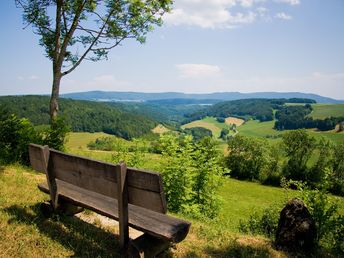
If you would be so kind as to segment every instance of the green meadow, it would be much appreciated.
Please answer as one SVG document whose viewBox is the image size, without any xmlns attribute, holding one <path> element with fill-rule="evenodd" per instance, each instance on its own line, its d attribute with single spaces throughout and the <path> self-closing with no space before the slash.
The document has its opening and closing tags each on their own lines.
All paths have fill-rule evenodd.
<svg viewBox="0 0 344 258">
<path fill-rule="evenodd" d="M 344 117 L 344 104 L 314 104 L 312 105 L 313 109 L 313 112 L 309 115 L 315 119 L 323 119 L 327 117 Z"/>
</svg>

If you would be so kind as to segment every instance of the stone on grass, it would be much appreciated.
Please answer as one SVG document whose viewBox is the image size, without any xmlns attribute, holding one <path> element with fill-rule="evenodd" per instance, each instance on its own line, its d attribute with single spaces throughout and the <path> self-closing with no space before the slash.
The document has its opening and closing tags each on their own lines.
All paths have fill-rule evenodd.
<svg viewBox="0 0 344 258">
<path fill-rule="evenodd" d="M 278 226 L 276 234 L 276 244 L 279 248 L 293 250 L 297 251 L 300 250 L 309 250 L 313 248 L 315 244 L 316 234 L 316 229 L 314 221 L 312 218 L 310 213 L 305 205 L 301 200 L 297 199 L 291 199 L 283 209 L 280 214 Z"/>
</svg>

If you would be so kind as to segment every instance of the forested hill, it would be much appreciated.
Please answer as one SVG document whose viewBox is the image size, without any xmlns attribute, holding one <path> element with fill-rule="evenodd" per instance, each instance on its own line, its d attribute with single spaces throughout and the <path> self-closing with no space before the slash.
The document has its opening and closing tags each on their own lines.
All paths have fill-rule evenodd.
<svg viewBox="0 0 344 258">
<path fill-rule="evenodd" d="M 287 99 L 294 98 L 301 98 L 314 99 L 318 103 L 344 103 L 344 100 L 338 100 L 314 94 L 295 92 L 259 92 L 251 93 L 229 92 L 220 92 L 201 94 L 190 94 L 178 92 L 147 93 L 139 92 L 118 92 L 108 91 L 110 92 L 102 91 L 90 91 L 88 92 L 82 92 L 63 94 L 60 96 L 62 97 L 81 100 L 106 101 L 106 102 L 115 101 L 129 101 L 142 102 L 154 100 L 179 99 L 209 100 L 227 101 L 245 99 L 278 99 L 283 98 Z"/>
<path fill-rule="evenodd" d="M 248 99 L 229 101 L 221 102 L 202 110 L 189 115 L 186 120 L 185 123 L 195 120 L 201 119 L 207 116 L 221 117 L 225 118 L 231 116 L 238 116 L 243 118 L 248 117 L 262 121 L 270 121 L 274 119 L 273 109 L 281 109 L 285 103 L 316 103 L 316 101 L 310 99 L 298 98 L 292 98 L 290 99 Z"/>
<path fill-rule="evenodd" d="M 66 118 L 67 123 L 69 123 L 73 131 L 98 132 L 104 132 L 116 135 L 123 138 L 128 139 L 140 136 L 148 132 L 158 124 L 152 119 L 141 114 L 129 113 L 116 106 L 111 106 L 106 103 L 101 103 L 89 101 L 85 101 L 65 99 L 60 99 L 59 102 L 60 110 L 60 114 Z M 19 117 L 23 117 L 27 118 L 35 125 L 49 124 L 49 96 L 5 96 L 0 98 L 0 110 L 5 108 Z"/>
</svg>

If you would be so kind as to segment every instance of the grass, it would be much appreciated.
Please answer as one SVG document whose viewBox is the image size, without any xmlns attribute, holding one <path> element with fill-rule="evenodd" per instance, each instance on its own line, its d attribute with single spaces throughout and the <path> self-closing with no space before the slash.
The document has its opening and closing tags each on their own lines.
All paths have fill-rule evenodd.
<svg viewBox="0 0 344 258">
<path fill-rule="evenodd" d="M 210 130 L 215 138 L 219 138 L 220 134 L 222 129 L 227 129 L 230 127 L 225 123 L 219 123 L 216 119 L 215 117 L 206 117 L 201 120 L 197 120 L 190 123 L 186 124 L 182 126 L 183 129 L 188 128 L 198 127 L 202 127 Z"/>
<path fill-rule="evenodd" d="M 344 117 L 344 104 L 314 104 L 312 105 L 313 109 L 313 112 L 309 115 L 315 119 L 323 119 L 327 117 L 333 116 L 334 117 Z"/>
<path fill-rule="evenodd" d="M 161 134 L 171 131 L 163 125 L 161 124 L 160 124 L 158 125 L 154 128 L 153 127 L 152 132 L 157 134 Z"/>
<path fill-rule="evenodd" d="M 118 240 L 118 227 L 103 226 L 99 221 L 89 223 L 77 217 L 69 217 L 61 215 L 56 215 L 48 219 L 44 218 L 39 209 L 39 203 L 48 200 L 48 196 L 40 192 L 36 187 L 37 183 L 45 180 L 45 176 L 22 166 L 15 165 L 2 167 L 0 171 L 0 229 L 0 257 L 108 257 L 119 257 Z M 161 257 L 291 257 L 287 254 L 274 249 L 270 240 L 260 237 L 240 234 L 237 229 L 240 219 L 247 220 L 253 211 L 260 211 L 284 200 L 284 194 L 282 189 L 273 187 L 263 186 L 256 183 L 239 181 L 227 178 L 221 188 L 221 195 L 223 199 L 222 210 L 218 218 L 214 220 L 197 220 L 180 215 L 173 215 L 192 221 L 192 226 L 190 232 L 186 239 L 172 248 Z M 85 216 L 92 216 L 92 212 L 88 211 Z M 340 198 L 343 210 L 344 200 Z"/>
<path fill-rule="evenodd" d="M 281 136 L 289 130 L 279 131 L 273 129 L 274 121 L 262 122 L 255 120 L 248 121 L 239 128 L 239 134 L 246 136 L 263 138 L 267 138 L 271 143 L 277 143 L 281 140 Z M 338 133 L 334 131 L 325 131 L 327 132 L 316 131 L 312 129 L 306 130 L 314 137 L 317 139 L 323 138 L 336 142 L 344 142 L 344 132 Z"/>
<path fill-rule="evenodd" d="M 102 132 L 91 133 L 85 132 L 74 132 L 68 134 L 67 139 L 66 148 L 69 149 L 86 149 L 89 142 L 94 141 L 98 138 L 103 137 L 116 137 Z"/>
<path fill-rule="evenodd" d="M 112 228 L 102 227 L 99 222 L 92 224 L 86 222 L 76 217 L 57 215 L 45 220 L 39 209 L 39 204 L 48 199 L 48 196 L 42 193 L 35 186 L 46 178 L 43 174 L 38 174 L 27 168 L 19 166 L 7 166 L 2 168 L 0 175 L 1 186 L 0 191 L 0 257 L 68 257 L 72 256 L 81 257 L 119 257 L 118 242 L 118 228 Z M 272 249 L 270 242 L 261 238 L 257 238 L 255 245 L 247 244 L 246 237 L 238 235 L 233 232 L 235 224 L 232 219 L 228 217 L 231 227 L 222 228 L 217 221 L 204 222 L 190 219 L 193 224 L 190 232 L 186 240 L 178 244 L 167 253 L 163 257 L 214 257 L 228 257 L 229 253 L 258 254 L 268 258 L 270 253 L 276 252 Z M 238 182 L 231 180 L 227 180 L 223 189 L 244 189 L 237 186 Z M 249 214 L 243 209 L 240 216 L 245 219 Z M 231 217 L 235 210 L 227 215 Z M 86 216 L 93 213 L 87 212 Z M 249 195 L 246 199 L 251 199 Z M 232 200 L 228 204 L 232 205 Z"/>
<path fill-rule="evenodd" d="M 237 232 L 240 219 L 241 220 L 248 219 L 248 215 L 255 211 L 262 212 L 264 209 L 281 202 L 285 199 L 285 194 L 282 188 L 266 186 L 256 183 L 236 180 L 234 179 L 226 178 L 220 190 L 223 201 L 222 210 L 219 217 L 223 221 L 222 225 L 225 224 L 227 229 L 233 232 Z"/>
</svg>

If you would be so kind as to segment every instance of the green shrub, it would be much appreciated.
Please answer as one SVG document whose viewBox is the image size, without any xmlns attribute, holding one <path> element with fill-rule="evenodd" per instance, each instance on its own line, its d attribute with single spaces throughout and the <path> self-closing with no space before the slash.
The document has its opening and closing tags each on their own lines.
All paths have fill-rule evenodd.
<svg viewBox="0 0 344 258">
<path fill-rule="evenodd" d="M 221 177 L 223 173 L 223 169 L 221 157 L 218 151 L 214 140 L 207 136 L 195 144 L 190 136 L 179 137 L 172 134 L 166 134 L 161 136 L 159 144 L 162 152 L 163 160 L 161 168 L 164 183 L 164 187 L 169 210 L 175 212 L 181 212 L 196 217 L 206 217 L 213 218 L 218 214 L 220 200 L 218 194 L 218 190 L 221 183 Z"/>
<path fill-rule="evenodd" d="M 66 136 L 70 129 L 64 118 L 60 117 L 58 117 L 53 121 L 47 131 L 43 133 L 43 145 L 47 145 L 51 148 L 62 151 L 64 150 L 64 145 L 66 140 Z"/>
<path fill-rule="evenodd" d="M 272 239 L 275 237 L 277 229 L 279 217 L 279 209 L 275 206 L 262 210 L 264 211 L 261 214 L 257 212 L 255 212 L 249 217 L 248 221 L 246 221 L 240 220 L 239 225 L 239 231 L 243 233 L 247 233 L 267 236 L 268 237 Z"/>
<path fill-rule="evenodd" d="M 17 118 L 14 114 L 10 114 L 6 111 L 2 109 L 0 116 L 0 163 L 9 164 L 9 163 L 18 162 L 22 164 L 29 165 L 28 144 L 31 143 L 42 143 L 39 135 L 35 130 L 32 124 L 26 119 L 21 119 Z"/>
</svg>

